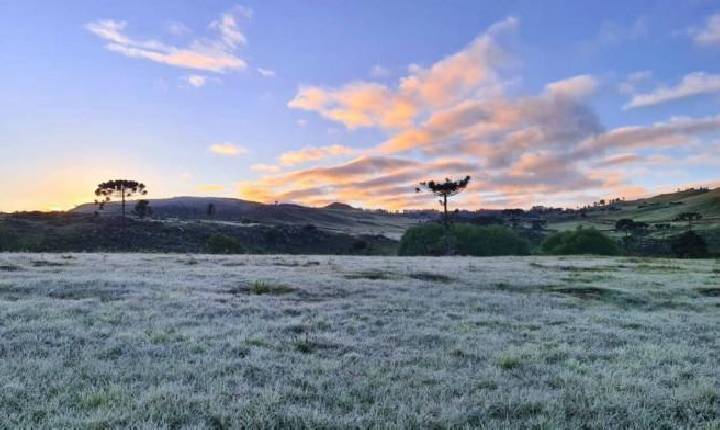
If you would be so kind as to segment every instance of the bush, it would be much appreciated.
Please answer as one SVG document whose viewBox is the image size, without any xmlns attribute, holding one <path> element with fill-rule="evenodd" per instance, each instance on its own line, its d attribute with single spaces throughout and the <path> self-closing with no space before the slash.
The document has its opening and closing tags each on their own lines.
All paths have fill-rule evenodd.
<svg viewBox="0 0 720 430">
<path fill-rule="evenodd" d="M 685 258 L 699 258 L 708 256 L 707 244 L 703 237 L 692 231 L 686 231 L 686 232 L 674 238 L 671 245 L 671 250 L 675 256 Z"/>
<path fill-rule="evenodd" d="M 221 254 L 243 253 L 244 249 L 240 241 L 233 237 L 222 234 L 212 234 L 208 240 L 207 245 L 210 253 Z"/>
<path fill-rule="evenodd" d="M 445 230 L 443 224 L 427 223 L 408 229 L 403 236 L 398 251 L 398 255 L 446 255 L 446 247 L 454 254 L 480 256 L 507 255 L 529 255 L 529 243 L 512 231 L 504 227 L 495 225 L 485 226 L 461 223 L 450 226 L 446 246 Z"/>
<path fill-rule="evenodd" d="M 409 229 L 403 234 L 398 251 L 398 255 L 443 255 L 445 252 L 444 236 L 445 232 L 443 225 L 436 223 L 425 223 L 425 224 L 413 227 Z"/>
<path fill-rule="evenodd" d="M 525 240 L 521 238 L 514 232 L 504 227 L 496 225 L 484 226 L 479 226 L 468 224 L 458 224 L 454 226 L 453 231 L 456 237 L 456 253 L 463 255 L 484 256 L 509 255 L 529 255 L 529 243 Z"/>
<path fill-rule="evenodd" d="M 613 240 L 604 234 L 592 228 L 588 229 L 578 229 L 574 231 L 569 231 L 556 233 L 548 237 L 542 244 L 542 249 L 544 253 L 558 255 L 589 254 L 602 255 L 618 255 L 618 246 Z"/>
</svg>

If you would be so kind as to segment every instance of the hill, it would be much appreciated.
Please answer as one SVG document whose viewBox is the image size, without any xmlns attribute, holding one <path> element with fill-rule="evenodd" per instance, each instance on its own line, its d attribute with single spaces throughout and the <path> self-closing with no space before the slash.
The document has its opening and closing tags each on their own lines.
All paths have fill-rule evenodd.
<svg viewBox="0 0 720 430">
<path fill-rule="evenodd" d="M 323 230 L 353 234 L 382 234 L 388 237 L 398 239 L 407 228 L 418 221 L 414 218 L 382 211 L 371 211 L 359 209 L 337 202 L 322 208 L 307 207 L 293 204 L 268 205 L 257 202 L 231 198 L 190 197 L 177 197 L 164 199 L 152 199 L 151 204 L 154 219 L 202 220 L 206 222 L 215 222 L 253 224 L 280 224 L 303 225 L 311 224 Z M 120 203 L 110 202 L 102 212 L 102 216 L 117 215 L 120 211 Z M 93 204 L 85 204 L 72 209 L 71 213 L 93 214 L 97 209 Z M 208 210 L 209 205 L 214 205 L 214 215 L 208 216 Z M 131 211 L 134 202 L 130 202 L 128 207 Z"/>
<path fill-rule="evenodd" d="M 670 223 L 672 227 L 685 227 L 686 223 L 676 221 L 678 215 L 684 212 L 699 212 L 703 218 L 695 223 L 696 227 L 701 230 L 720 228 L 720 188 L 713 189 L 690 189 L 639 199 L 623 201 L 610 205 L 588 208 L 584 217 L 575 216 L 571 217 L 554 217 L 550 219 L 550 227 L 559 230 L 573 229 L 580 224 L 592 226 L 602 230 L 609 230 L 613 228 L 616 221 L 620 219 L 627 218 L 652 224 L 659 223 Z"/>
</svg>

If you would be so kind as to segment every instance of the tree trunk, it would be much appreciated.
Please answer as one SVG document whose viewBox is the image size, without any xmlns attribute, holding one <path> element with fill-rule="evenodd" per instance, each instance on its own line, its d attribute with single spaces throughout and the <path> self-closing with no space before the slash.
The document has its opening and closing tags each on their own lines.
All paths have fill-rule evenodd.
<svg viewBox="0 0 720 430">
<path fill-rule="evenodd" d="M 447 227 L 449 223 L 448 217 L 447 206 L 447 195 L 444 195 L 443 198 L 444 217 L 444 222 L 446 226 Z"/>
<path fill-rule="evenodd" d="M 447 208 L 447 195 L 443 195 L 443 211 L 444 215 L 443 219 L 444 227 L 444 235 L 445 255 L 450 255 L 451 253 L 449 239 L 449 222 Z"/>
<path fill-rule="evenodd" d="M 124 185 L 121 189 L 121 206 L 122 216 L 123 222 L 124 222 L 126 214 L 126 197 Z"/>
</svg>

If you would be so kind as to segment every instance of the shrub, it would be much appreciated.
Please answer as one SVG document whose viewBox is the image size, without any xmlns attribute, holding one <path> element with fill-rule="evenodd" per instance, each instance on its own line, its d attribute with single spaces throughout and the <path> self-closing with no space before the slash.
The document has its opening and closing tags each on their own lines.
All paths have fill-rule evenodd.
<svg viewBox="0 0 720 430">
<path fill-rule="evenodd" d="M 403 234 L 398 251 L 398 255 L 443 255 L 445 252 L 445 245 L 444 238 L 445 230 L 443 224 L 433 223 L 427 223 L 410 228 Z"/>
<path fill-rule="evenodd" d="M 528 242 L 520 237 L 514 232 L 504 227 L 496 225 L 484 226 L 479 226 L 468 224 L 458 224 L 454 226 L 453 231 L 456 237 L 456 253 L 463 255 L 484 256 L 509 255 L 529 255 L 529 246 Z"/>
<path fill-rule="evenodd" d="M 692 231 L 686 231 L 686 232 L 674 238 L 671 244 L 671 249 L 674 255 L 678 257 L 689 258 L 699 258 L 708 256 L 707 244 L 703 237 Z"/>
<path fill-rule="evenodd" d="M 588 254 L 603 255 L 618 255 L 618 246 L 613 240 L 604 234 L 592 228 L 556 233 L 550 236 L 543 242 L 542 247 L 544 253 L 558 255 Z"/>
<path fill-rule="evenodd" d="M 492 225 L 485 226 L 462 223 L 451 225 L 446 239 L 444 226 L 436 223 L 428 223 L 408 229 L 403 236 L 398 251 L 398 255 L 442 255 L 446 253 L 446 247 L 460 255 L 486 256 L 499 255 L 529 255 L 529 243 L 512 231 L 502 226 Z"/>
<path fill-rule="evenodd" d="M 240 241 L 233 237 L 223 234 L 212 234 L 208 240 L 207 245 L 210 253 L 221 254 L 243 253 L 244 249 Z"/>
</svg>

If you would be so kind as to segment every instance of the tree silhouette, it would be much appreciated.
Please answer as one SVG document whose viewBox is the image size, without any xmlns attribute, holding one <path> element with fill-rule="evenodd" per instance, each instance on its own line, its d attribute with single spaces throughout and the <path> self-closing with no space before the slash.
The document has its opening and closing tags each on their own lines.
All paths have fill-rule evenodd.
<svg viewBox="0 0 720 430">
<path fill-rule="evenodd" d="M 214 217 L 216 213 L 216 208 L 215 204 L 211 203 L 209 204 L 208 205 L 206 211 L 207 217 L 210 218 Z"/>
<path fill-rule="evenodd" d="M 692 222 L 698 220 L 702 219 L 702 214 L 698 212 L 682 212 L 677 216 L 676 220 L 679 221 L 687 221 L 688 223 L 688 228 L 692 230 Z"/>
<path fill-rule="evenodd" d="M 121 208 L 122 218 L 125 219 L 126 215 L 126 200 L 136 195 L 147 195 L 147 191 L 144 184 L 138 182 L 133 180 L 121 179 L 115 179 L 99 184 L 95 191 L 96 198 L 95 203 L 100 210 L 104 209 L 105 204 L 111 201 L 112 197 L 119 197 L 121 200 Z"/>
<path fill-rule="evenodd" d="M 423 189 L 427 189 L 435 195 L 441 197 L 440 202 L 443 208 L 443 223 L 447 226 L 449 221 L 447 207 L 447 199 L 460 193 L 466 188 L 470 180 L 470 176 L 466 176 L 464 179 L 454 180 L 446 177 L 444 182 L 436 182 L 433 180 L 426 182 L 421 182 L 417 188 L 416 186 L 416 193 L 420 193 Z"/>
<path fill-rule="evenodd" d="M 698 234 L 690 230 L 689 230 L 674 239 L 671 245 L 671 250 L 677 257 L 686 258 L 693 258 L 706 257 L 708 254 L 706 241 Z"/>
<path fill-rule="evenodd" d="M 151 216 L 153 211 L 151 209 L 149 200 L 143 199 L 137 201 L 133 213 L 140 218 L 143 218 Z"/>
</svg>

